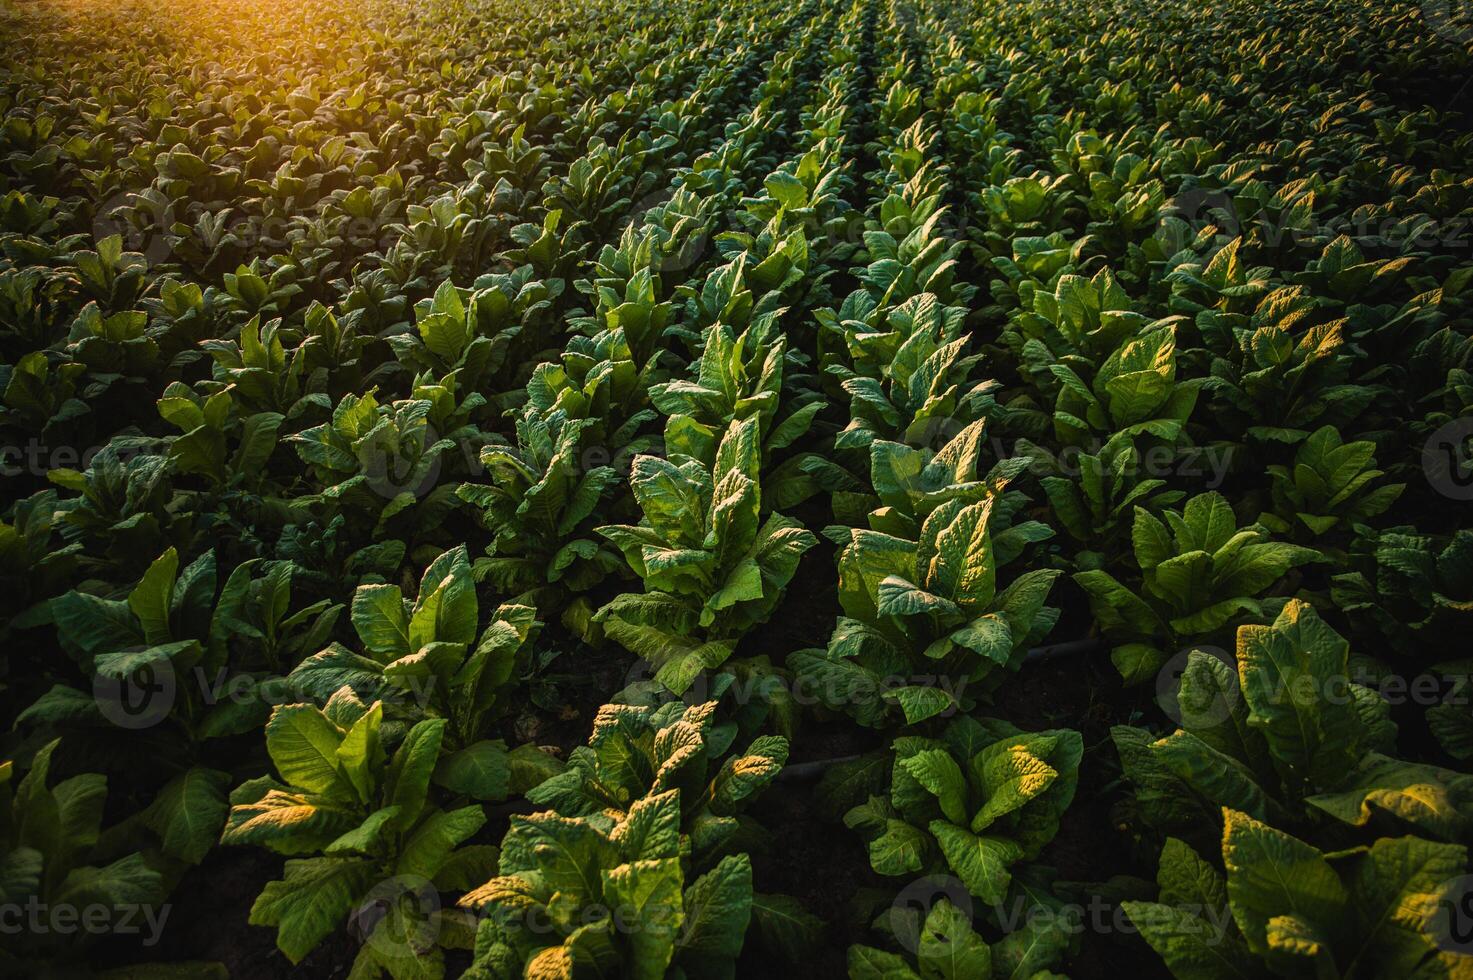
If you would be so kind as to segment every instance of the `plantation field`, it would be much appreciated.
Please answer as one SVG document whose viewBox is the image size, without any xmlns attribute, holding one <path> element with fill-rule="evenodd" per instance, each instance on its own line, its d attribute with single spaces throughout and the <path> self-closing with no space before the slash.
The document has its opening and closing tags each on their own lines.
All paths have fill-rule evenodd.
<svg viewBox="0 0 1473 980">
<path fill-rule="evenodd" d="M 0 1 L 0 976 L 72 980 L 849 977 L 858 980 L 1473 978 L 1473 13 L 1465 3 L 1256 0 L 681 0 Z"/>
</svg>

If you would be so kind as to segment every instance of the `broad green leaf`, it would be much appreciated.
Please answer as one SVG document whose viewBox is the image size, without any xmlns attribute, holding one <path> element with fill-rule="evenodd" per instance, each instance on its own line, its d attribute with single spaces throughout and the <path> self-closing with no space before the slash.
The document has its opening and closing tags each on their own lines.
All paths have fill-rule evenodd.
<svg viewBox="0 0 1473 980">
<path fill-rule="evenodd" d="M 481 740 L 467 747 L 444 756 L 439 760 L 434 771 L 434 782 L 453 792 L 484 801 L 497 801 L 506 799 L 510 792 L 512 769 L 505 743 L 500 740 Z"/>
<path fill-rule="evenodd" d="M 298 963 L 330 934 L 340 928 L 344 920 L 374 880 L 375 870 L 370 862 L 354 858 L 323 858 L 286 861 L 284 876 L 281 880 L 268 882 L 253 904 L 250 915 L 251 925 L 277 926 L 277 945 L 292 963 Z"/>
<path fill-rule="evenodd" d="M 934 904 L 926 918 L 920 934 L 916 955 L 918 963 L 925 974 L 943 980 L 969 980 L 988 977 L 992 975 L 992 956 L 988 945 L 974 931 L 967 916 L 947 899 L 941 899 Z"/>
<path fill-rule="evenodd" d="M 430 879 L 437 875 L 454 849 L 475 834 L 485 822 L 485 815 L 480 805 L 471 805 L 449 811 L 435 811 L 413 829 L 401 847 L 395 867 L 395 874 Z"/>
<path fill-rule="evenodd" d="M 1239 812 L 1224 810 L 1223 857 L 1227 872 L 1227 888 L 1233 915 L 1251 951 L 1262 957 L 1269 949 L 1268 935 L 1270 919 L 1291 914 L 1325 931 L 1331 937 L 1343 935 L 1354 907 L 1346 888 L 1324 857 L 1314 847 Z"/>
<path fill-rule="evenodd" d="M 967 799 L 967 786 L 961 770 L 949 753 L 940 748 L 920 752 L 903 759 L 897 760 L 897 765 L 904 767 L 909 774 L 928 791 L 937 797 L 944 815 L 954 824 L 964 825 L 970 820 L 966 811 Z"/>
<path fill-rule="evenodd" d="M 178 569 L 178 553 L 172 546 L 153 562 L 128 597 L 128 605 L 136 617 L 142 630 L 145 642 L 152 645 L 168 643 L 172 637 L 170 618 L 173 596 Z"/>
<path fill-rule="evenodd" d="M 365 585 L 358 588 L 353 597 L 350 618 L 365 648 L 381 660 L 387 662 L 410 652 L 409 627 L 402 595 L 398 587 L 389 585 Z"/>
<path fill-rule="evenodd" d="M 742 950 L 744 937 L 753 911 L 753 899 L 750 861 L 745 854 L 727 856 L 710 871 L 696 879 L 683 893 L 684 927 L 680 942 L 680 955 L 697 971 L 703 964 L 734 961 Z"/>
<path fill-rule="evenodd" d="M 636 861 L 602 872 L 603 890 L 611 908 L 617 910 L 628 932 L 625 937 L 630 949 L 630 958 L 625 964 L 626 975 L 637 980 L 662 980 L 674 956 L 675 944 L 684 924 L 685 913 L 682 898 L 683 878 L 678 858 Z"/>
<path fill-rule="evenodd" d="M 297 704 L 279 706 L 273 713 L 266 727 L 266 747 L 278 772 L 289 784 L 310 792 L 329 794 L 348 792 L 348 784 L 341 771 L 337 751 L 345 735 L 314 706 Z"/>
<path fill-rule="evenodd" d="M 147 810 L 146 823 L 160 836 L 164 852 L 190 864 L 198 864 L 218 840 L 229 810 L 228 802 L 229 774 L 220 771 L 201 767 L 193 767 L 171 780 L 161 791 Z"/>
<path fill-rule="evenodd" d="M 933 821 L 930 825 L 931 832 L 940 846 L 949 867 L 966 886 L 970 892 L 988 904 L 999 904 L 1004 900 L 1011 877 L 1009 866 L 1023 857 L 1023 849 L 1019 844 L 1007 838 L 973 834 L 965 829 L 940 821 Z"/>
</svg>

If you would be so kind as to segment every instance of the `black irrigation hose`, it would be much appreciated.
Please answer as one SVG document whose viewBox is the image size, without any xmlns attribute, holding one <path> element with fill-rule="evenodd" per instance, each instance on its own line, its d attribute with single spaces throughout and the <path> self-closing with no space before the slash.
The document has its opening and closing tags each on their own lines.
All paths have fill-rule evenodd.
<svg viewBox="0 0 1473 980">
<path fill-rule="evenodd" d="M 1026 653 L 1023 661 L 1025 665 L 1040 662 L 1062 658 L 1093 651 L 1100 645 L 1100 640 L 1096 637 L 1087 637 L 1075 640 L 1031 649 Z"/>
<path fill-rule="evenodd" d="M 776 777 L 777 782 L 792 782 L 808 780 L 819 777 L 831 766 L 854 761 L 862 758 L 857 753 L 843 756 L 788 765 L 781 770 Z"/>
</svg>

